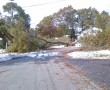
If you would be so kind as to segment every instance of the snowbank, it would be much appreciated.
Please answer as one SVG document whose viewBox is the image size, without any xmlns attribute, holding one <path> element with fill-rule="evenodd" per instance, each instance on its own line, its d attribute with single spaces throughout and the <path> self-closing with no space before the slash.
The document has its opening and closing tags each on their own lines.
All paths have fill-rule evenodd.
<svg viewBox="0 0 110 90">
<path fill-rule="evenodd" d="M 11 60 L 13 58 L 8 54 L 0 54 L 0 61 L 4 61 Z"/>
<path fill-rule="evenodd" d="M 80 51 L 69 53 L 68 55 L 72 57 L 73 58 L 77 58 L 90 59 L 110 59 L 110 50 L 102 50 L 98 51 L 92 51 L 86 52 Z"/>
<path fill-rule="evenodd" d="M 4 54 L 0 54 L 0 61 L 5 61 L 15 59 L 15 58 L 28 57 L 37 58 L 35 59 L 39 58 L 43 58 L 52 56 L 56 56 L 59 55 L 59 52 L 52 52 L 40 51 L 41 52 L 37 52 L 23 53 L 19 53 L 21 54 L 15 53 L 10 53 Z"/>
<path fill-rule="evenodd" d="M 27 53 L 17 54 L 19 53 L 9 53 L 5 54 L 0 54 L 0 61 L 7 61 L 12 59 L 24 57 L 28 55 Z"/>
</svg>

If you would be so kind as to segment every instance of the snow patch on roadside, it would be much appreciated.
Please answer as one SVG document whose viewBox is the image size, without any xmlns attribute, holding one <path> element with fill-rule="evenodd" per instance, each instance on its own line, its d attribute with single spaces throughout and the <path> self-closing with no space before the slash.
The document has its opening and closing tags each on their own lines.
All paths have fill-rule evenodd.
<svg viewBox="0 0 110 90">
<path fill-rule="evenodd" d="M 37 59 L 38 58 L 43 58 L 52 56 L 56 56 L 59 55 L 59 52 L 40 52 L 36 54 L 32 53 L 31 53 L 26 56 L 31 57 L 35 58 L 34 57 Z"/>
<path fill-rule="evenodd" d="M 11 60 L 13 58 L 9 55 L 11 54 L 0 54 L 0 61 L 4 61 Z"/>
<path fill-rule="evenodd" d="M 0 61 L 6 61 L 17 58 L 25 57 L 29 54 L 28 53 L 24 53 L 20 54 L 16 53 L 8 53 L 6 54 L 0 54 Z"/>
<path fill-rule="evenodd" d="M 10 53 L 4 54 L 0 54 L 0 61 L 6 61 L 11 60 L 17 58 L 27 57 L 36 58 L 36 59 L 39 58 L 43 58 L 53 56 L 58 56 L 59 54 L 59 52 L 52 52 L 40 51 L 41 52 L 37 52 L 23 53 L 19 53 L 21 54 L 15 53 Z"/>
<path fill-rule="evenodd" d="M 71 56 L 73 58 L 77 58 L 90 59 L 110 59 L 110 50 L 102 50 L 98 51 L 90 51 L 86 52 L 82 51 L 72 52 L 67 55 Z"/>
</svg>

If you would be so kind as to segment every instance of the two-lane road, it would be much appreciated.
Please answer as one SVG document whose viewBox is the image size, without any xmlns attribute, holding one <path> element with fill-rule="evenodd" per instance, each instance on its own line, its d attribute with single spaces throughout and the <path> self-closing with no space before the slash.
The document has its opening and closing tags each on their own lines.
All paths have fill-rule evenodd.
<svg viewBox="0 0 110 90">
<path fill-rule="evenodd" d="M 91 81 L 85 76 L 81 73 L 75 68 L 74 67 L 70 67 L 63 62 L 64 57 L 61 55 L 59 56 L 54 56 L 42 58 L 38 58 L 40 59 L 25 57 L 3 62 L 0 62 L 0 90 L 103 90 L 92 81 Z M 63 52 L 63 50 L 59 51 L 62 52 Z"/>
</svg>

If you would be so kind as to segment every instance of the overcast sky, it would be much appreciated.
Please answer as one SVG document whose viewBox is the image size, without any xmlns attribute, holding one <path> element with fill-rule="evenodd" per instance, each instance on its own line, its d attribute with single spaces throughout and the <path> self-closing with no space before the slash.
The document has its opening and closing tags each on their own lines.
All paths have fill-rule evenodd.
<svg viewBox="0 0 110 90">
<path fill-rule="evenodd" d="M 83 8 L 94 7 L 99 11 L 106 10 L 106 11 L 110 11 L 110 0 L 14 0 L 14 2 L 15 2 L 22 7 L 25 7 L 25 8 L 22 8 L 26 11 L 25 12 L 29 14 L 31 18 L 31 21 L 32 27 L 36 27 L 34 26 L 37 25 L 43 18 L 44 17 L 52 14 L 56 12 L 60 9 L 69 5 L 72 5 L 74 9 L 79 9 Z M 0 0 L 0 12 L 1 10 L 3 5 L 4 5 L 8 2 L 10 1 L 8 0 Z M 49 4 L 42 5 L 31 7 L 27 7 L 27 9 L 25 6 L 29 6 L 34 5 L 42 4 L 45 3 L 51 3 Z M 56 2 L 57 1 L 59 2 Z"/>
</svg>

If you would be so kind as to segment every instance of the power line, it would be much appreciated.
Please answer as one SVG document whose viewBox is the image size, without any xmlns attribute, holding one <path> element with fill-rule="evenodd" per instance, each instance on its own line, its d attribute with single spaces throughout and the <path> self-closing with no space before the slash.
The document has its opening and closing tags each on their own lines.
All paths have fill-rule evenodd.
<svg viewBox="0 0 110 90">
<path fill-rule="evenodd" d="M 33 7 L 38 6 L 50 4 L 60 2 L 66 1 L 64 0 L 58 0 L 60 1 L 56 1 L 45 3 L 37 4 L 37 5 L 25 6 L 21 8 L 24 8 Z"/>
</svg>

